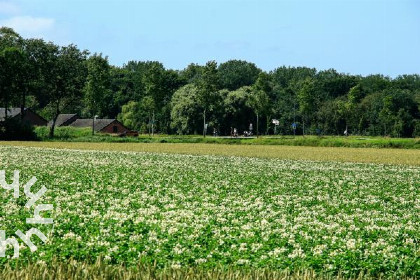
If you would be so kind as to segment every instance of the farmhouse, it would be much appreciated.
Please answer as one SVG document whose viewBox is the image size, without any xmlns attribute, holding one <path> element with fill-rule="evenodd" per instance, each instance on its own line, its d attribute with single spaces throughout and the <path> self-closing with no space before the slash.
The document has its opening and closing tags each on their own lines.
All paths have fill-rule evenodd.
<svg viewBox="0 0 420 280">
<path fill-rule="evenodd" d="M 31 125 L 36 126 L 45 126 L 47 125 L 47 121 L 42 117 L 30 109 L 28 108 L 24 108 L 23 117 L 23 121 Z M 16 120 L 21 119 L 21 108 L 8 108 L 7 111 L 7 118 L 16 119 Z M 5 108 L 0 108 L 0 122 L 4 121 L 6 117 L 6 112 Z"/>
</svg>

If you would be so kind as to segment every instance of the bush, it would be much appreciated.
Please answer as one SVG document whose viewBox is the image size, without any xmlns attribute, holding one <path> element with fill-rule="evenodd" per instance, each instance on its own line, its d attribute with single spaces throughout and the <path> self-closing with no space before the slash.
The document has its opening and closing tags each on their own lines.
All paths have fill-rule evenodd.
<svg viewBox="0 0 420 280">
<path fill-rule="evenodd" d="M 67 141 L 76 138 L 88 137 L 92 137 L 92 129 L 90 128 L 82 128 L 66 126 L 62 126 L 64 127 L 55 127 L 54 134 L 54 139 L 58 140 Z M 51 140 L 49 137 L 50 127 L 43 126 L 45 127 L 36 127 L 35 131 L 38 137 L 42 140 Z"/>
<path fill-rule="evenodd" d="M 0 122 L 0 140 L 38 140 L 33 126 L 26 122 L 23 122 L 19 119 L 13 118 L 9 118 L 11 119 L 7 119 L 4 121 Z"/>
</svg>

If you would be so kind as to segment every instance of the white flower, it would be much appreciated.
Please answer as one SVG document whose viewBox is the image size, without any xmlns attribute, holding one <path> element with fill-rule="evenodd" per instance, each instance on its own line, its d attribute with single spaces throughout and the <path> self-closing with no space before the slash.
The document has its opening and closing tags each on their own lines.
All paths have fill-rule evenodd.
<svg viewBox="0 0 420 280">
<path fill-rule="evenodd" d="M 246 259 L 240 259 L 235 262 L 239 265 L 245 265 L 250 263 L 250 261 Z"/>
<path fill-rule="evenodd" d="M 172 269 L 180 269 L 181 268 L 181 264 L 179 263 L 173 263 L 171 266 Z"/>
</svg>

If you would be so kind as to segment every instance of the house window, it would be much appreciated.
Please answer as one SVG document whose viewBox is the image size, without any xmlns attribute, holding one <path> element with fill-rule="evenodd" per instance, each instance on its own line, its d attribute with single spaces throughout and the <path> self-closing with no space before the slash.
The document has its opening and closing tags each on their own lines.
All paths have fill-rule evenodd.
<svg viewBox="0 0 420 280">
<path fill-rule="evenodd" d="M 115 124 L 113 127 L 113 133 L 117 133 L 118 132 L 118 128 Z"/>
</svg>

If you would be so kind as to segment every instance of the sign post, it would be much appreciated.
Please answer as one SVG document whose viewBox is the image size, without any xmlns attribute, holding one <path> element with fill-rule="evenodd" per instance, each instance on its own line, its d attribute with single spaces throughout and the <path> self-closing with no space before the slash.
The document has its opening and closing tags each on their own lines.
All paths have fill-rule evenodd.
<svg viewBox="0 0 420 280">
<path fill-rule="evenodd" d="M 272 119 L 272 123 L 275 125 L 274 130 L 274 135 L 276 135 L 276 129 L 279 124 L 279 120 L 275 119 Z"/>
<path fill-rule="evenodd" d="M 297 125 L 294 121 L 292 124 L 292 127 L 294 135 L 295 136 Z"/>
</svg>

